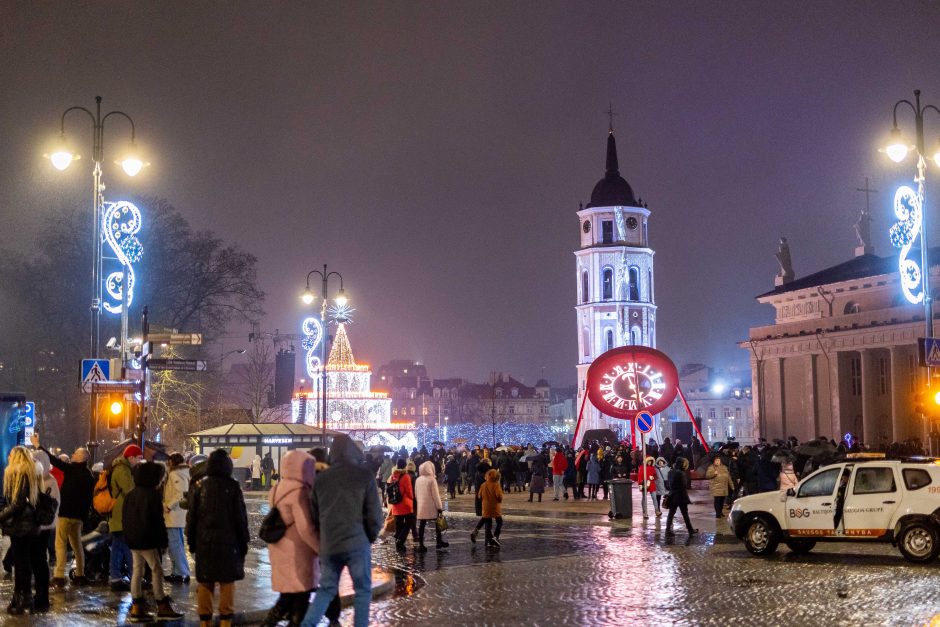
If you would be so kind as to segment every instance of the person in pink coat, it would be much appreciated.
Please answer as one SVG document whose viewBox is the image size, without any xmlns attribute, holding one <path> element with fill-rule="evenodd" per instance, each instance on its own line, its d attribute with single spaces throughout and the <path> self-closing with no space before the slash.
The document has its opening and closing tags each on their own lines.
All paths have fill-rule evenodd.
<svg viewBox="0 0 940 627">
<path fill-rule="evenodd" d="M 299 625 L 307 610 L 311 592 L 319 586 L 319 537 L 311 518 L 310 496 L 316 473 L 316 459 L 307 453 L 299 450 L 292 450 L 280 459 L 280 480 L 275 488 L 269 492 L 268 499 L 271 507 L 277 507 L 283 521 L 287 528 L 285 534 L 278 542 L 268 545 L 272 576 L 272 589 L 281 595 L 269 614 L 264 625 L 276 625 L 280 620 L 289 619 L 289 625 Z"/>
<path fill-rule="evenodd" d="M 437 528 L 436 519 L 443 511 L 443 506 L 435 474 L 435 469 L 433 461 L 424 461 L 419 468 L 419 475 L 415 483 L 414 489 L 415 499 L 417 503 L 417 518 L 419 522 L 419 552 L 427 552 L 424 542 L 425 530 L 428 521 L 434 526 L 436 533 L 436 549 L 448 548 L 449 544 L 442 539 L 442 532 Z"/>
</svg>

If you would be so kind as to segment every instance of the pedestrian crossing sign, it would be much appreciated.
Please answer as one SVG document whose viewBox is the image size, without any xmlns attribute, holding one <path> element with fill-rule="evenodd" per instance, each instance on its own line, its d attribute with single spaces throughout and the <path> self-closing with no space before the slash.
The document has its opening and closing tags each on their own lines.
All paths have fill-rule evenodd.
<svg viewBox="0 0 940 627">
<path fill-rule="evenodd" d="M 940 367 L 940 338 L 920 338 L 919 342 L 920 366 L 929 368 Z"/>
<path fill-rule="evenodd" d="M 110 380 L 110 363 L 108 359 L 83 359 L 81 371 L 81 391 L 86 394 L 91 393 L 93 383 Z"/>
</svg>

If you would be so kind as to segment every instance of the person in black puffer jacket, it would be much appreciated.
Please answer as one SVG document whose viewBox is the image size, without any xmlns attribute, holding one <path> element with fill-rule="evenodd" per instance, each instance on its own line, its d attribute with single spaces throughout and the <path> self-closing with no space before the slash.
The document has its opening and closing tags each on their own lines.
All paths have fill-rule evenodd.
<svg viewBox="0 0 940 627">
<path fill-rule="evenodd" d="M 206 475 L 195 487 L 191 487 L 190 506 L 187 514 L 186 535 L 190 552 L 195 556 L 198 606 L 200 624 L 208 625 L 212 618 L 215 583 L 219 583 L 220 593 L 219 611 L 221 627 L 230 627 L 234 612 L 234 582 L 244 579 L 244 562 L 248 547 L 249 535 L 245 502 L 237 481 L 232 477 L 233 463 L 226 450 L 218 449 L 210 454 L 206 468 Z"/>
<path fill-rule="evenodd" d="M 10 537 L 14 560 L 14 593 L 6 612 L 12 615 L 20 615 L 28 611 L 33 611 L 32 581 L 35 570 L 37 582 L 37 596 L 42 596 L 40 573 L 45 566 L 45 607 L 37 608 L 48 612 L 48 565 L 46 561 L 46 546 L 39 541 L 39 527 L 36 521 L 35 507 L 38 502 L 40 479 L 34 460 L 25 447 L 17 446 L 11 450 L 3 477 L 3 507 L 0 511 L 0 527 L 4 536 Z"/>
<path fill-rule="evenodd" d="M 154 618 L 144 597 L 142 582 L 147 565 L 152 571 L 153 595 L 158 604 L 157 619 L 162 620 L 176 620 L 184 616 L 173 608 L 170 597 L 165 594 L 161 555 L 168 545 L 168 537 L 163 514 L 162 494 L 159 488 L 164 477 L 163 465 L 151 462 L 138 464 L 134 472 L 135 488 L 128 493 L 124 501 L 122 515 L 126 543 L 131 550 L 133 567 L 131 583 L 132 603 L 129 615 L 130 622 L 149 622 Z"/>
<path fill-rule="evenodd" d="M 689 534 L 693 534 L 697 532 L 693 527 L 688 512 L 688 506 L 691 502 L 686 485 L 686 459 L 679 457 L 669 472 L 667 481 L 668 485 L 669 508 L 665 530 L 665 536 L 673 536 L 672 525 L 673 519 L 677 509 L 681 511 L 684 520 Z"/>
</svg>

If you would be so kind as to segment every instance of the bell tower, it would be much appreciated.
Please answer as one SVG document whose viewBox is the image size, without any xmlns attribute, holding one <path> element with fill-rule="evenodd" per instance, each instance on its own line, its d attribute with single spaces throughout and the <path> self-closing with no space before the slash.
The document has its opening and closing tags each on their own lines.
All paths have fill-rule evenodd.
<svg viewBox="0 0 940 627">
<path fill-rule="evenodd" d="M 587 370 L 595 358 L 611 348 L 630 345 L 656 346 L 656 308 L 654 295 L 653 252 L 649 245 L 648 232 L 649 209 L 635 197 L 632 188 L 620 174 L 615 137 L 611 123 L 607 138 L 605 175 L 594 187 L 589 204 L 577 211 L 580 246 L 574 253 L 576 260 L 576 311 L 578 342 L 578 410 L 585 396 Z M 623 427 L 623 421 L 603 417 L 589 402 L 585 405 L 582 430 Z"/>
</svg>

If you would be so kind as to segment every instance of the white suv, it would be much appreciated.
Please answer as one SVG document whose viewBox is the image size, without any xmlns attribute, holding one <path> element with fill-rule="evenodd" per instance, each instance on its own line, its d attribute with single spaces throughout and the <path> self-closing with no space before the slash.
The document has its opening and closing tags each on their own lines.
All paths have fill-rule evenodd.
<svg viewBox="0 0 940 627">
<path fill-rule="evenodd" d="M 773 554 L 782 540 L 795 553 L 808 553 L 818 541 L 847 541 L 892 542 L 907 560 L 920 563 L 932 562 L 940 551 L 940 462 L 904 462 L 887 460 L 856 462 L 850 461 L 823 467 L 805 478 L 795 489 L 763 493 L 740 498 L 733 505 L 728 519 L 733 531 L 751 553 L 762 556 Z"/>
</svg>

